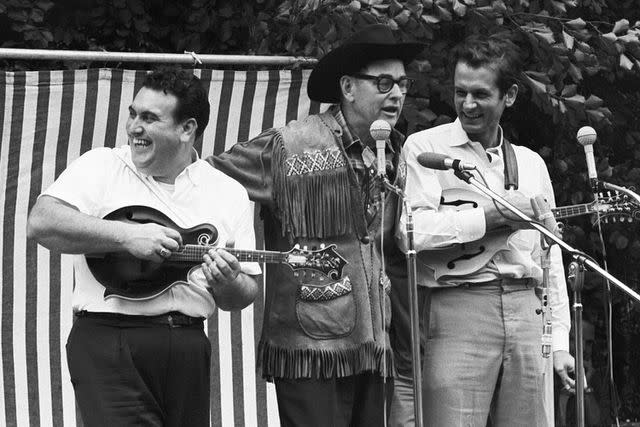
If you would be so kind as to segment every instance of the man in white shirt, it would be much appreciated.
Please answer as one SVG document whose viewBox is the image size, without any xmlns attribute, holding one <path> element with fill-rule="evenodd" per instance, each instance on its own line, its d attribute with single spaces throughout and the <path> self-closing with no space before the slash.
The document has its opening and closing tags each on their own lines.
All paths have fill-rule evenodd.
<svg viewBox="0 0 640 427">
<path fill-rule="evenodd" d="M 401 159 L 405 164 L 405 188 L 413 214 L 416 250 L 420 252 L 418 264 L 418 284 L 430 288 L 430 297 L 425 309 L 427 322 L 423 375 L 425 426 L 485 426 L 489 418 L 492 426 L 544 426 L 548 424 L 544 408 L 544 361 L 541 350 L 543 317 L 535 312 L 542 306 L 536 292 L 542 281 L 540 234 L 497 207 L 479 191 L 455 177 L 452 170 L 429 170 L 418 163 L 418 154 L 434 152 L 477 166 L 489 186 L 530 217 L 535 217 L 531 204 L 532 197 L 541 196 L 553 204 L 553 190 L 544 161 L 531 149 L 510 145 L 504 138 L 499 123 L 504 110 L 514 104 L 518 91 L 517 78 L 520 72 L 520 61 L 515 45 L 502 36 L 472 36 L 454 50 L 454 103 L 458 118 L 454 122 L 413 134 L 406 140 Z M 566 288 L 560 251 L 556 245 L 551 251 L 549 290 L 553 336 L 554 366 L 565 386 L 572 387 L 574 382 L 566 372 L 573 370 L 573 359 L 568 352 L 570 321 Z M 403 211 L 397 228 L 401 246 L 406 247 L 405 223 L 407 214 Z"/>
<path fill-rule="evenodd" d="M 203 320 L 212 315 L 216 306 L 226 310 L 238 310 L 252 303 L 258 291 L 255 275 L 261 272 L 256 263 L 242 263 L 225 249 L 203 249 L 203 244 L 219 246 L 232 242 L 243 249 L 255 249 L 253 214 L 246 191 L 239 183 L 211 167 L 198 156 L 192 145 L 208 124 L 209 110 L 207 94 L 198 78 L 188 71 L 168 69 L 149 74 L 131 104 L 127 123 L 128 145 L 115 148 L 98 148 L 87 152 L 71 164 L 39 198 L 31 211 L 28 224 L 28 235 L 53 251 L 74 254 L 75 285 L 73 296 L 73 308 L 76 318 L 67 343 L 67 354 L 71 378 L 84 424 L 90 426 L 148 425 L 153 426 L 209 426 L 209 388 L 210 344 L 204 332 Z M 194 249 L 196 254 L 193 264 L 179 264 Z M 195 238 L 184 231 L 193 228 L 198 231 Z M 115 254 L 105 259 L 99 254 Z M 118 279 L 120 274 L 132 276 Z"/>
</svg>

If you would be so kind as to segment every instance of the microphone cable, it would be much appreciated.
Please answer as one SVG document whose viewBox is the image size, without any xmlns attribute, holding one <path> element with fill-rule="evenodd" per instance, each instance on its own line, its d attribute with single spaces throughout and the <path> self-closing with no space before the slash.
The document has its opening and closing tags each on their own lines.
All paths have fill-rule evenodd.
<svg viewBox="0 0 640 427">
<path fill-rule="evenodd" d="M 384 249 L 385 219 L 385 209 L 386 205 L 385 200 L 386 193 L 384 190 L 384 174 L 379 177 L 381 179 L 379 195 L 380 199 L 379 203 L 380 211 L 380 268 L 378 284 L 379 296 L 381 300 L 382 335 L 384 344 L 383 347 L 383 396 L 384 406 L 383 411 L 384 421 L 383 426 L 387 427 L 387 420 L 388 416 L 387 411 L 387 378 L 388 374 L 387 369 L 387 347 L 386 349 L 387 342 L 386 335 L 391 332 L 386 330 L 386 292 L 384 279 L 386 275 L 386 266 Z M 375 235 L 371 244 L 375 246 Z M 391 399 L 394 399 L 392 394 Z"/>
<path fill-rule="evenodd" d="M 607 367 L 610 392 L 609 396 L 613 418 L 617 427 L 620 427 L 619 415 L 618 411 L 619 405 L 619 399 L 614 377 L 613 358 L 613 318 L 612 314 L 613 308 L 611 286 L 610 281 L 605 279 L 606 287 L 602 288 L 604 296 L 603 301 L 605 321 L 605 334 L 607 349 Z M 604 241 L 601 218 L 600 214 L 600 210 L 596 209 L 596 220 L 602 255 L 603 269 L 608 272 L 608 267 L 606 247 Z M 594 194 L 597 201 L 597 194 Z"/>
</svg>

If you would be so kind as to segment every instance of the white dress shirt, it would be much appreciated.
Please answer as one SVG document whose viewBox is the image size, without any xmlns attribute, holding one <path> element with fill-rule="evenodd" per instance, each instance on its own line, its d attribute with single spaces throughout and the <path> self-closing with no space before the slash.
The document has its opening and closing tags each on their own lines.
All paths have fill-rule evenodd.
<svg viewBox="0 0 640 427">
<path fill-rule="evenodd" d="M 479 197 L 485 197 L 479 190 L 456 177 L 452 170 L 435 170 L 426 168 L 418 163 L 417 156 L 424 152 L 441 153 L 469 164 L 475 165 L 486 180 L 489 187 L 503 197 L 512 191 L 517 191 L 530 198 L 541 194 L 555 207 L 555 201 L 551 181 L 544 161 L 538 154 L 525 147 L 513 145 L 518 167 L 518 178 L 519 186 L 517 190 L 504 190 L 504 161 L 500 145 L 487 150 L 478 142 L 470 141 L 458 119 L 454 122 L 409 135 L 402 151 L 399 168 L 400 182 L 404 182 L 405 192 L 412 210 L 414 225 L 414 245 L 417 252 L 446 248 L 452 245 L 477 241 L 486 235 L 486 224 L 484 211 L 481 207 L 461 210 L 443 209 L 440 204 L 442 194 L 448 190 L 457 189 L 476 192 Z M 540 232 L 532 229 L 511 232 L 500 250 L 484 265 L 479 265 L 476 270 L 466 275 L 454 277 L 447 276 L 445 280 L 436 280 L 433 269 L 422 262 L 418 262 L 418 284 L 429 287 L 454 286 L 464 283 L 477 283 L 490 281 L 499 278 L 533 278 L 539 285 L 542 281 Z M 570 327 L 569 305 L 560 248 L 555 244 L 551 249 L 551 265 L 549 277 L 549 299 L 552 312 L 553 350 L 568 350 L 568 339 Z M 397 236 L 400 247 L 406 249 L 406 212 L 402 211 L 397 229 Z M 428 259 L 428 251 L 419 255 Z M 476 178 L 481 179 L 477 172 L 472 171 Z"/>
</svg>

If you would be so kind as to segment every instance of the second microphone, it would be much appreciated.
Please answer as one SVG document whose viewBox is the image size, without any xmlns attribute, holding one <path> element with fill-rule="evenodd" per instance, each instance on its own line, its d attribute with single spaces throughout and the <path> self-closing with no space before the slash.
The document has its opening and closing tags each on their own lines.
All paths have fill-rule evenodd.
<svg viewBox="0 0 640 427">
<path fill-rule="evenodd" d="M 418 155 L 417 158 L 418 163 L 424 167 L 431 169 L 442 170 L 446 170 L 451 169 L 460 171 L 467 170 L 473 170 L 477 169 L 475 165 L 465 163 L 458 159 L 453 159 L 441 153 L 429 152 L 425 152 Z"/>
</svg>

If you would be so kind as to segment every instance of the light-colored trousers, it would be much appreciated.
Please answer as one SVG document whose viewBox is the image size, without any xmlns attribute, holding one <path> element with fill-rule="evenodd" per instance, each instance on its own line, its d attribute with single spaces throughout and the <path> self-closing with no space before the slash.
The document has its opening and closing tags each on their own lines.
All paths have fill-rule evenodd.
<svg viewBox="0 0 640 427">
<path fill-rule="evenodd" d="M 423 368 L 423 420 L 425 426 L 504 427 L 509 426 L 540 427 L 553 425 L 552 365 L 549 359 L 543 359 L 541 353 L 542 318 L 534 311 L 541 306 L 532 286 L 522 282 L 503 281 L 484 285 L 472 285 L 434 290 L 425 308 L 428 312 L 428 337 Z M 413 386 L 411 378 L 396 378 L 389 426 L 413 426 Z"/>
</svg>

